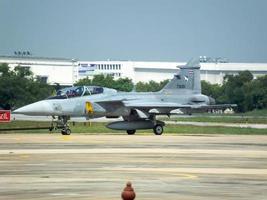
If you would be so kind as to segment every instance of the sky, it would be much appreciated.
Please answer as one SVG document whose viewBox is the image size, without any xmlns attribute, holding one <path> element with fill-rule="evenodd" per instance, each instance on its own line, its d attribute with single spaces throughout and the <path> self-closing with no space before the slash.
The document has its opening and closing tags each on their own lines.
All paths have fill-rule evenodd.
<svg viewBox="0 0 267 200">
<path fill-rule="evenodd" d="M 83 60 L 122 60 L 145 61 L 185 61 L 199 56 L 218 57 L 224 57 L 233 62 L 267 62 L 267 0 L 261 0 L 0 0 L 0 55 L 14 55 L 14 51 L 30 51 L 34 56 L 72 58 Z"/>
</svg>

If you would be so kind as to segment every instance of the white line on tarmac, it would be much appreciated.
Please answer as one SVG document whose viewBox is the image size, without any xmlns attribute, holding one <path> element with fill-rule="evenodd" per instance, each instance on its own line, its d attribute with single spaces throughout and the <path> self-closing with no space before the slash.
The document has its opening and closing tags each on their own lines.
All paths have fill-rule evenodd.
<svg viewBox="0 0 267 200">
<path fill-rule="evenodd" d="M 265 129 L 267 129 L 267 124 L 255 124 L 237 123 L 230 123 L 212 122 L 194 122 L 176 121 L 165 121 L 166 124 L 186 125 L 203 126 L 212 126 L 229 127 L 247 128 Z"/>
<path fill-rule="evenodd" d="M 249 175 L 263 175 L 267 176 L 267 169 L 263 169 L 245 168 L 129 168 L 115 167 L 113 168 L 109 167 L 109 168 L 104 170 L 113 171 L 128 171 L 143 172 L 147 171 L 148 172 L 155 172 L 160 173 L 158 172 L 173 173 L 180 173 L 176 175 L 179 175 L 184 176 L 188 178 L 196 178 L 198 177 L 191 174 L 230 174 Z"/>
<path fill-rule="evenodd" d="M 229 150 L 199 149 L 172 149 L 152 148 L 95 148 L 91 149 L 20 149 L 0 150 L 0 154 L 11 154 L 9 155 L 16 154 L 216 154 L 220 155 L 251 156 L 256 156 L 258 157 L 263 156 L 267 157 L 267 151 L 261 150 Z"/>
</svg>

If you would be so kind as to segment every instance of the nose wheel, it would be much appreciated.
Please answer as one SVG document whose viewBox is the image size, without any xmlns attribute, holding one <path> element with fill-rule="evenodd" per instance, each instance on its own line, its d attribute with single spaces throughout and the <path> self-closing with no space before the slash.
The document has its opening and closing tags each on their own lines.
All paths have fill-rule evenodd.
<svg viewBox="0 0 267 200">
<path fill-rule="evenodd" d="M 57 121 L 53 121 L 52 119 L 51 125 L 49 129 L 50 133 L 53 130 L 61 129 L 61 134 L 64 135 L 69 135 L 71 134 L 71 130 L 68 125 L 67 120 L 68 122 L 69 118 L 68 116 L 59 116 Z M 53 118 L 54 120 L 54 117 Z"/>
<path fill-rule="evenodd" d="M 69 128 L 64 128 L 61 130 L 61 134 L 64 135 L 70 135 L 71 133 L 71 129 Z"/>
</svg>

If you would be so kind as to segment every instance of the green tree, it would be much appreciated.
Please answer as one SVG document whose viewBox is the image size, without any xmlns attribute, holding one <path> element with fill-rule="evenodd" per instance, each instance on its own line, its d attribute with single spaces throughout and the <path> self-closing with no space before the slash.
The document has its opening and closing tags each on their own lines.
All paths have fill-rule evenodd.
<svg viewBox="0 0 267 200">
<path fill-rule="evenodd" d="M 10 70 L 7 64 L 0 64 L 0 106 L 6 109 L 14 109 L 33 102 L 46 98 L 52 94 L 53 87 L 45 83 L 41 83 L 39 80 L 35 80 L 31 71 L 27 68 L 19 67 L 15 67 L 13 71 Z"/>
<path fill-rule="evenodd" d="M 120 78 L 116 80 L 114 80 L 113 76 L 100 74 L 101 75 L 96 75 L 91 79 L 87 78 L 81 79 L 77 82 L 74 84 L 77 86 L 86 85 L 90 85 L 106 87 L 115 89 L 121 91 L 131 91 L 133 88 L 133 84 L 131 79 L 127 78 Z"/>
<path fill-rule="evenodd" d="M 251 104 L 251 100 L 247 97 L 246 90 L 247 86 L 253 81 L 253 75 L 248 71 L 243 71 L 238 73 L 238 75 L 227 75 L 224 77 L 223 90 L 224 95 L 222 99 L 226 102 L 222 102 L 224 103 L 234 103 L 238 105 L 237 109 L 239 110 L 237 111 L 244 112 L 249 110 L 253 107 Z"/>
<path fill-rule="evenodd" d="M 0 65 L 0 76 L 4 77 L 9 76 L 11 72 L 10 73 L 9 68 L 7 64 L 5 63 L 1 64 Z"/>
<path fill-rule="evenodd" d="M 124 91 L 128 92 L 132 91 L 134 86 L 132 80 L 128 78 L 119 78 L 119 79 L 115 81 L 114 86 L 113 88 L 118 90 L 120 91 Z"/>
<path fill-rule="evenodd" d="M 246 109 L 246 110 L 250 110 L 257 109 L 267 108 L 267 75 L 260 77 L 245 85 L 245 101 L 244 105 Z"/>
<path fill-rule="evenodd" d="M 153 92 L 160 91 L 169 81 L 170 80 L 166 80 L 159 82 L 159 83 L 152 80 L 146 83 L 142 82 L 138 82 L 136 85 L 136 91 L 139 92 Z"/>
<path fill-rule="evenodd" d="M 92 80 L 87 77 L 82 79 L 81 79 L 74 84 L 76 86 L 80 86 L 89 85 L 87 86 L 92 85 Z"/>
<path fill-rule="evenodd" d="M 205 81 L 201 81 L 202 87 L 202 93 L 209 96 L 215 98 L 217 103 L 234 103 L 238 105 L 238 111 L 243 112 L 250 111 L 254 109 L 258 109 L 267 108 L 267 75 L 253 79 L 253 75 L 248 71 L 243 71 L 235 75 L 225 75 L 223 85 L 211 84 Z"/>
<path fill-rule="evenodd" d="M 211 97 L 215 99 L 217 99 L 221 96 L 222 92 L 222 87 L 218 84 L 212 84 L 206 81 L 201 81 L 201 85 L 202 91 L 203 94 Z"/>
<path fill-rule="evenodd" d="M 26 67 L 16 66 L 14 69 L 14 71 L 17 76 L 17 77 L 26 78 L 24 77 L 33 78 L 33 74 L 30 69 L 31 68 Z"/>
</svg>

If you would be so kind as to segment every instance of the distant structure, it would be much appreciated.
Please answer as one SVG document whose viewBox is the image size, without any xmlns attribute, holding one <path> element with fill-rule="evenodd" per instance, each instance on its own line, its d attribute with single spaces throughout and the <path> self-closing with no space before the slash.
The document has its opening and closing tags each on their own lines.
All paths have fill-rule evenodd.
<svg viewBox="0 0 267 200">
<path fill-rule="evenodd" d="M 177 66 L 185 65 L 185 62 L 154 62 L 132 61 L 114 61 L 110 60 L 106 61 L 80 61 L 75 59 L 59 58 L 34 57 L 26 51 L 26 56 L 20 56 L 21 53 L 16 52 L 15 56 L 0 56 L 0 63 L 7 63 L 12 69 L 16 66 L 30 68 L 36 77 L 50 84 L 58 84 L 67 86 L 73 84 L 80 79 L 87 77 L 91 78 L 97 74 L 112 75 L 115 79 L 128 77 L 133 80 L 134 84 L 140 81 L 146 82 L 153 80 L 158 82 L 167 79 L 171 79 L 178 70 Z M 201 79 L 214 84 L 222 84 L 223 78 L 226 74 L 236 74 L 241 71 L 248 70 L 252 72 L 254 78 L 267 74 L 267 63 L 232 63 L 224 58 L 212 58 L 204 56 L 200 56 L 201 74 Z"/>
<path fill-rule="evenodd" d="M 30 51 L 14 51 L 14 55 L 17 56 L 31 56 L 32 54 L 31 55 Z"/>
</svg>

